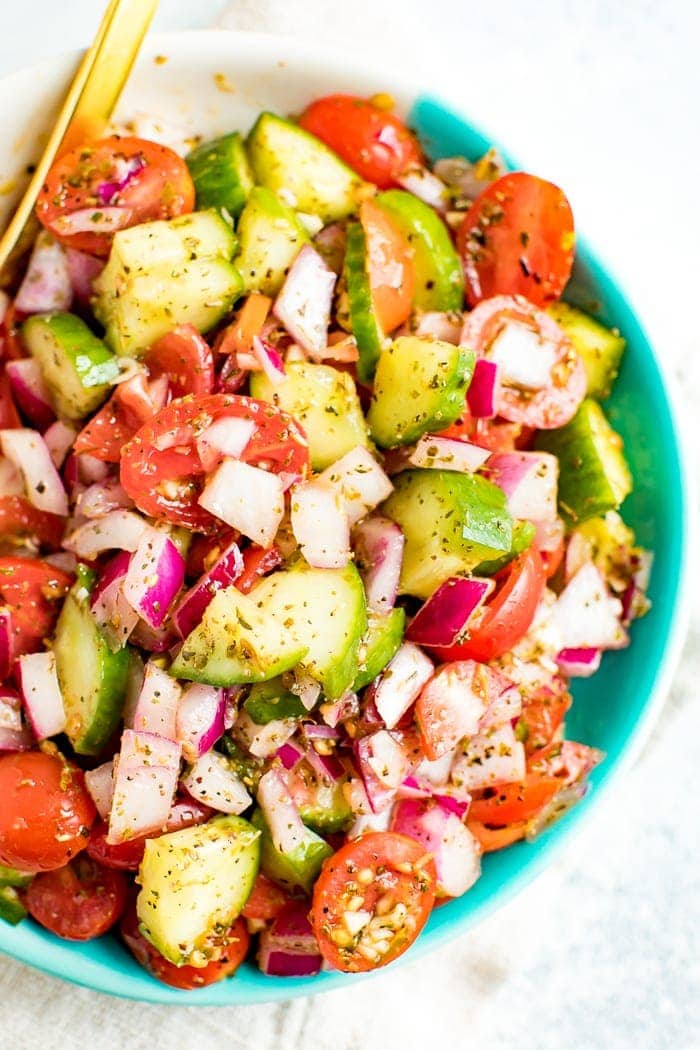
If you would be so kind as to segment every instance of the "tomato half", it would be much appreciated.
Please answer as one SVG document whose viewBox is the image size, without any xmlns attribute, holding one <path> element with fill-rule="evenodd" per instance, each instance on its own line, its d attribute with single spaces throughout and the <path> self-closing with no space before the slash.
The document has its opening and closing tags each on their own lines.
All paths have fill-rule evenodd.
<svg viewBox="0 0 700 1050">
<path fill-rule="evenodd" d="M 63 867 L 68 861 L 85 848 L 96 813 L 94 805 L 85 787 L 83 772 L 60 757 L 37 751 L 0 755 L 0 864 L 32 872 L 47 871 Z"/>
<path fill-rule="evenodd" d="M 498 296 L 480 303 L 472 312 L 466 314 L 461 340 L 463 345 L 473 350 L 480 357 L 488 358 L 492 356 L 496 342 L 506 330 L 523 332 L 530 338 L 534 335 L 533 345 L 529 352 L 544 355 L 548 366 L 548 379 L 545 385 L 534 389 L 525 389 L 513 383 L 500 382 L 497 387 L 495 405 L 498 415 L 509 421 L 537 429 L 551 429 L 563 426 L 574 416 L 586 393 L 586 375 L 583 363 L 566 334 L 553 319 L 520 296 Z"/>
<path fill-rule="evenodd" d="M 500 828 L 491 828 L 479 822 L 468 819 L 467 824 L 468 829 L 474 836 L 480 844 L 483 853 L 492 852 L 507 847 L 524 838 L 528 825 L 526 821 Z"/>
<path fill-rule="evenodd" d="M 145 424 L 123 450 L 121 461 L 121 484 L 141 511 L 156 518 L 202 532 L 216 532 L 222 523 L 197 503 L 206 476 L 196 448 L 196 439 L 212 422 L 227 418 L 241 418 L 255 421 L 256 429 L 241 457 L 245 462 L 279 472 L 286 472 L 306 476 L 309 470 L 308 444 L 303 431 L 293 418 L 272 405 L 244 396 L 217 394 L 201 397 L 180 399 L 163 408 L 151 421 Z"/>
<path fill-rule="evenodd" d="M 517 423 L 498 418 L 490 419 L 474 418 L 466 406 L 460 418 L 448 427 L 438 433 L 442 436 L 470 442 L 493 452 L 510 452 L 523 447 L 530 443 L 535 430 Z"/>
<path fill-rule="evenodd" d="M 66 523 L 64 517 L 39 510 L 25 498 L 20 496 L 2 496 L 0 500 L 0 538 L 5 539 L 27 538 L 37 544 L 54 548 L 60 545 Z"/>
<path fill-rule="evenodd" d="M 349 842 L 325 861 L 315 886 L 310 918 L 321 953 L 331 966 L 345 972 L 364 972 L 388 964 L 405 952 L 415 940 L 427 921 L 435 901 L 436 870 L 432 856 L 415 840 L 394 832 L 371 832 Z M 344 916 L 353 913 L 358 896 L 362 901 L 359 910 L 370 912 L 371 918 L 354 937 L 350 934 Z"/>
<path fill-rule="evenodd" d="M 562 788 L 562 782 L 558 778 L 537 773 L 528 773 L 524 782 L 520 784 L 506 784 L 494 789 L 492 794 L 488 797 L 472 800 L 469 810 L 468 819 L 492 826 L 501 827 L 528 821 L 537 815 L 540 811 Z"/>
<path fill-rule="evenodd" d="M 119 919 L 126 905 L 128 885 L 124 874 L 101 866 L 88 857 L 81 856 L 65 867 L 37 875 L 28 887 L 25 900 L 28 911 L 37 922 L 61 938 L 77 941 L 91 940 L 107 932 Z"/>
<path fill-rule="evenodd" d="M 152 377 L 167 375 L 172 397 L 177 398 L 191 394 L 197 396 L 213 393 L 215 378 L 213 354 L 208 344 L 192 325 L 179 325 L 160 339 L 150 348 L 145 359 Z"/>
<path fill-rule="evenodd" d="M 253 545 L 243 550 L 243 561 L 244 565 L 242 573 L 235 581 L 236 588 L 246 595 L 259 579 L 281 565 L 283 560 L 280 551 L 275 547 L 266 549 Z"/>
<path fill-rule="evenodd" d="M 6 556 L 0 558 L 0 599 L 10 609 L 13 637 L 13 654 L 15 658 L 24 653 L 34 651 L 47 635 L 52 632 L 63 599 L 73 580 L 71 575 L 42 560 L 23 557 Z"/>
<path fill-rule="evenodd" d="M 396 116 L 365 99 L 348 95 L 336 94 L 319 99 L 310 104 L 299 119 L 299 124 L 326 144 L 363 178 L 384 189 L 396 184 L 396 179 L 409 168 L 421 164 L 423 160 L 422 152 L 416 138 Z"/>
<path fill-rule="evenodd" d="M 563 681 L 556 680 L 553 684 L 554 688 L 542 687 L 530 696 L 524 696 L 520 723 L 526 731 L 525 746 L 527 754 L 535 752 L 549 744 L 562 723 L 564 718 L 572 703 L 572 699 Z"/>
<path fill-rule="evenodd" d="M 539 307 L 559 298 L 569 278 L 573 264 L 575 239 L 573 216 L 569 202 L 561 189 L 552 183 L 530 174 L 515 172 L 503 176 L 488 186 L 477 198 L 466 214 L 458 231 L 457 244 L 463 262 L 469 303 L 473 306 L 485 299 L 498 295 L 523 295 Z"/>
<path fill-rule="evenodd" d="M 380 326 L 385 333 L 391 332 L 409 319 L 411 313 L 415 283 L 415 271 L 413 263 L 413 251 L 407 240 L 385 212 L 373 202 L 368 200 L 360 205 L 359 218 L 366 235 L 369 281 L 373 310 Z"/>
<path fill-rule="evenodd" d="M 227 945 L 218 959 L 211 961 L 201 969 L 186 965 L 179 967 L 166 960 L 148 940 L 140 933 L 135 907 L 130 905 L 122 919 L 120 929 L 123 939 L 139 964 L 158 980 L 173 987 L 188 990 L 209 985 L 232 975 L 244 960 L 250 946 L 250 937 L 244 920 L 239 918 L 231 927 L 228 934 Z"/>
<path fill-rule="evenodd" d="M 257 876 L 250 895 L 242 911 L 243 918 L 260 921 L 269 921 L 277 917 L 287 906 L 291 899 L 283 889 L 259 872 Z"/>
<path fill-rule="evenodd" d="M 153 220 L 170 219 L 193 210 L 195 202 L 194 186 L 185 161 L 171 149 L 153 142 L 130 136 L 112 136 L 73 150 L 62 156 L 52 165 L 38 198 L 36 209 L 39 220 L 62 243 L 103 258 L 109 254 L 113 232 L 99 232 L 100 208 L 124 208 L 122 228 Z M 94 229 L 71 233 L 67 218 L 73 213 L 94 209 Z"/>
</svg>

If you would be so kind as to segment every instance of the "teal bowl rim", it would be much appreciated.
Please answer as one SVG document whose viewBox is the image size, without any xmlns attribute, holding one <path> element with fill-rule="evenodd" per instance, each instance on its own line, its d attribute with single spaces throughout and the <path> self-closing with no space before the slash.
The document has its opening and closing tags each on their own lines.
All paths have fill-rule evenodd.
<svg viewBox="0 0 700 1050">
<path fill-rule="evenodd" d="M 593 791 L 542 836 L 537 849 L 501 887 L 463 916 L 455 914 L 454 921 L 441 923 L 437 929 L 427 929 L 398 963 L 416 960 L 456 938 L 512 899 L 545 870 L 607 795 L 619 776 L 634 762 L 650 733 L 664 703 L 678 661 L 688 626 L 694 538 L 697 534 L 697 511 L 692 498 L 691 453 L 682 429 L 675 382 L 657 356 L 625 290 L 584 239 L 577 236 L 577 256 L 599 287 L 606 289 L 601 301 L 612 308 L 617 324 L 644 346 L 657 373 L 668 414 L 678 470 L 676 558 L 678 571 L 666 628 L 665 647 L 654 672 L 641 715 L 624 744 L 603 763 Z M 235 1006 L 287 1000 L 349 986 L 377 976 L 382 970 L 362 975 L 349 975 L 328 971 L 312 978 L 272 979 L 256 973 L 254 983 L 230 981 L 189 992 L 170 988 L 141 971 L 128 975 L 111 968 L 106 979 L 103 964 L 66 951 L 65 942 L 55 939 L 48 943 L 25 935 L 22 925 L 13 928 L 0 924 L 0 951 L 49 975 L 110 995 L 144 1002 L 188 1006 Z M 464 126 L 469 134 L 498 147 L 498 142 L 479 125 L 433 93 L 418 93 L 410 114 L 414 116 L 421 106 L 438 107 L 446 118 Z M 297 42 L 267 34 L 250 33 L 244 36 L 271 49 L 276 43 L 282 52 L 293 52 L 318 66 L 318 52 Z M 190 31 L 186 33 L 161 34 L 155 39 L 162 45 L 187 35 L 206 48 L 206 39 L 223 31 Z M 360 78 L 367 78 L 367 68 L 343 55 L 338 68 L 344 73 L 357 71 Z M 376 73 L 374 82 L 385 86 L 392 76 Z M 459 906 L 459 899 L 439 910 L 445 915 Z M 513 158 L 504 152 L 510 167 L 518 167 Z"/>
</svg>

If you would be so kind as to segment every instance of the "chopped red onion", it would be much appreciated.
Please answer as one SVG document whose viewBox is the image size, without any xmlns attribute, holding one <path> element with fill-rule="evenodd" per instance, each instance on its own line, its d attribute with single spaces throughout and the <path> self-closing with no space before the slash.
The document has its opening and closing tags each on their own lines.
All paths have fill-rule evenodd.
<svg viewBox="0 0 700 1050">
<path fill-rule="evenodd" d="M 284 367 L 284 363 L 280 355 L 274 346 L 257 335 L 253 337 L 252 344 L 253 355 L 259 366 L 260 370 L 264 372 L 271 383 L 276 386 L 285 381 L 287 377 Z"/>
<path fill-rule="evenodd" d="M 20 730 L 16 730 L 0 727 L 0 753 L 15 753 L 32 749 L 35 745 L 35 741 L 27 726 L 23 726 Z"/>
<path fill-rule="evenodd" d="M 44 560 L 55 567 L 69 574 L 75 574 L 77 570 L 77 560 L 74 554 L 64 551 L 59 551 L 45 556 Z"/>
<path fill-rule="evenodd" d="M 4 497 L 9 496 L 24 496 L 25 490 L 25 486 L 20 473 L 11 461 L 8 459 L 0 457 L 0 496 Z"/>
<path fill-rule="evenodd" d="M 437 891 L 439 896 L 458 897 L 467 891 L 478 879 L 481 871 L 479 843 L 462 822 L 459 816 L 441 804 L 428 800 L 412 800 L 406 799 L 398 802 L 394 809 L 391 826 L 392 830 L 415 839 L 424 845 L 434 857 L 437 875 Z"/>
<path fill-rule="evenodd" d="M 448 470 L 465 473 L 473 473 L 481 467 L 489 457 L 489 451 L 471 443 L 451 438 L 447 438 L 429 434 L 421 437 L 417 445 L 408 454 L 408 464 L 422 468 Z"/>
<path fill-rule="evenodd" d="M 56 660 L 52 651 L 21 655 L 19 659 L 19 676 L 21 693 L 25 711 L 35 736 L 39 740 L 54 736 L 63 731 L 66 725 L 66 717 L 63 700 L 56 671 Z"/>
<path fill-rule="evenodd" d="M 499 379 L 499 370 L 497 362 L 478 357 L 475 363 L 473 375 L 467 393 L 467 404 L 472 415 L 476 418 L 490 419 L 496 417 L 496 397 Z"/>
<path fill-rule="evenodd" d="M 55 414 L 48 389 L 39 362 L 32 357 L 6 362 L 5 369 L 15 402 L 23 414 L 35 428 L 43 431 L 55 421 Z"/>
<path fill-rule="evenodd" d="M 378 711 L 388 729 L 394 728 L 419 695 L 423 687 L 433 675 L 434 669 L 433 664 L 423 652 L 414 644 L 407 642 L 401 646 L 380 677 L 376 685 L 374 700 Z"/>
<path fill-rule="evenodd" d="M 180 742 L 176 732 L 176 719 L 182 690 L 177 682 L 156 664 L 149 661 L 145 666 L 144 676 L 140 692 L 128 727 L 140 732 L 150 733 Z"/>
<path fill-rule="evenodd" d="M 93 483 L 105 481 L 110 475 L 112 469 L 111 465 L 87 453 L 81 453 L 75 457 L 78 480 L 82 483 L 89 485 Z"/>
<path fill-rule="evenodd" d="M 315 245 L 327 266 L 338 276 L 342 273 L 344 264 L 346 240 L 344 223 L 335 222 L 323 227 L 314 238 Z"/>
<path fill-rule="evenodd" d="M 365 588 L 368 607 L 371 611 L 380 614 L 389 612 L 394 606 L 398 591 L 405 539 L 400 527 L 388 518 L 377 515 L 366 519 L 353 529 L 353 542 Z"/>
<path fill-rule="evenodd" d="M 114 763 L 112 759 L 85 773 L 85 782 L 88 791 L 102 820 L 107 820 L 110 813 L 114 791 Z"/>
<path fill-rule="evenodd" d="M 61 468 L 74 443 L 77 433 L 74 427 L 58 419 L 50 425 L 43 435 L 44 441 L 54 464 L 57 469 Z"/>
<path fill-rule="evenodd" d="M 9 677 L 14 660 L 14 634 L 12 624 L 12 618 L 10 610 L 6 607 L 0 607 L 0 680 L 4 680 Z"/>
<path fill-rule="evenodd" d="M 0 686 L 0 729 L 9 729 L 20 733 L 22 729 L 21 701 L 17 692 L 8 686 Z"/>
<path fill-rule="evenodd" d="M 561 671 L 569 677 L 589 677 L 599 669 L 601 661 L 601 650 L 593 647 L 579 647 L 577 648 L 564 648 L 556 655 L 557 663 Z"/>
<path fill-rule="evenodd" d="M 487 466 L 488 476 L 506 495 L 509 512 L 515 518 L 537 521 L 555 521 L 557 517 L 557 483 L 559 466 L 557 457 L 549 453 L 516 451 L 505 453 L 495 453 L 489 456 Z"/>
<path fill-rule="evenodd" d="M 308 721 L 303 721 L 301 725 L 301 730 L 302 734 L 307 741 L 311 742 L 315 740 L 340 740 L 342 737 L 341 731 L 335 727 Z"/>
<path fill-rule="evenodd" d="M 110 647 L 114 651 L 121 649 L 131 635 L 139 620 L 139 615 L 129 604 L 123 592 L 123 584 L 128 572 L 131 555 L 127 551 L 122 551 L 109 561 L 99 578 L 92 592 L 90 602 L 91 610 L 97 624 L 105 629 Z"/>
<path fill-rule="evenodd" d="M 320 780 L 335 783 L 339 782 L 346 774 L 346 768 L 338 757 L 334 754 L 321 754 L 312 746 L 308 746 L 305 753 L 306 760 Z"/>
<path fill-rule="evenodd" d="M 286 771 L 293 770 L 296 765 L 305 758 L 305 750 L 296 742 L 290 739 L 279 747 L 276 752 L 276 757 L 279 758 Z"/>
<path fill-rule="evenodd" d="M 133 179 L 134 175 L 146 166 L 146 161 L 141 155 L 129 158 L 115 158 L 116 171 L 113 180 L 102 182 L 97 188 L 97 194 L 100 204 L 105 205 L 112 204 L 114 199 L 129 183 Z"/>
<path fill-rule="evenodd" d="M 370 451 L 362 446 L 357 446 L 338 460 L 319 475 L 319 479 L 336 490 L 345 503 L 345 508 L 351 525 L 357 522 L 391 494 L 393 487 L 388 477 Z"/>
<path fill-rule="evenodd" d="M 319 480 L 313 480 L 295 486 L 291 495 L 291 527 L 303 555 L 309 565 L 318 568 L 343 568 L 350 560 L 350 529 L 348 517 L 341 499 L 336 489 L 330 487 Z"/>
<path fill-rule="evenodd" d="M 23 478 L 27 499 L 38 509 L 62 516 L 66 516 L 69 510 L 67 496 L 60 477 L 54 465 L 47 447 L 41 435 L 31 429 L 0 430 L 0 443 L 4 454 L 19 471 Z"/>
<path fill-rule="evenodd" d="M 203 575 L 194 586 L 186 592 L 174 610 L 172 618 L 175 627 L 182 638 L 187 637 L 200 622 L 206 609 L 217 591 L 232 585 L 242 573 L 244 565 L 242 556 L 238 546 L 234 541 L 224 552 L 208 572 Z"/>
<path fill-rule="evenodd" d="M 152 653 L 164 653 L 169 651 L 175 646 L 181 643 L 169 620 L 158 628 L 153 628 L 142 619 L 139 619 L 130 639 L 133 644 Z"/>
<path fill-rule="evenodd" d="M 263 547 L 270 547 L 284 515 L 284 495 L 279 477 L 272 473 L 233 459 L 225 459 L 209 479 L 198 501 L 202 507 Z"/>
<path fill-rule="evenodd" d="M 196 439 L 197 451 L 204 470 L 208 472 L 214 471 L 225 458 L 239 459 L 256 430 L 256 424 L 253 420 L 232 417 L 220 419 L 211 424 Z M 176 441 L 172 444 L 186 444 L 186 441 Z M 186 428 L 183 435 L 187 433 Z"/>
<path fill-rule="evenodd" d="M 269 757 L 277 753 L 279 748 L 293 735 L 297 727 L 297 720 L 293 718 L 273 720 L 264 725 L 260 725 L 254 722 L 245 710 L 240 710 L 233 728 L 233 733 L 236 739 L 246 747 L 254 757 L 264 758 Z"/>
<path fill-rule="evenodd" d="M 133 506 L 131 499 L 118 481 L 114 480 L 108 480 L 93 483 L 80 494 L 76 502 L 76 512 L 89 519 L 101 518 L 112 511 L 119 509 L 127 509 Z"/>
<path fill-rule="evenodd" d="M 199 757 L 181 779 L 182 785 L 192 797 L 220 812 L 231 814 L 239 814 L 245 811 L 253 802 L 241 780 L 236 776 L 225 756 L 215 751 L 209 751 Z"/>
<path fill-rule="evenodd" d="M 115 761 L 114 792 L 109 819 L 108 843 L 115 844 L 133 838 L 161 831 L 166 827 L 178 778 L 181 752 L 180 745 L 157 735 L 125 729 L 122 736 L 121 749 Z"/>
<path fill-rule="evenodd" d="M 603 650 L 624 648 L 630 639 L 621 622 L 622 606 L 619 600 L 611 596 L 602 575 L 592 562 L 586 562 L 569 581 L 552 608 L 550 626 L 558 638 L 560 649 L 598 648 Z"/>
<path fill-rule="evenodd" d="M 398 184 L 428 205 L 440 212 L 446 211 L 449 203 L 449 197 L 447 188 L 444 182 L 429 169 L 423 166 L 416 165 L 403 173 L 397 179 Z"/>
<path fill-rule="evenodd" d="M 289 686 L 291 692 L 298 696 L 307 711 L 311 711 L 315 706 L 321 693 L 321 688 L 320 683 L 305 671 L 298 667 L 293 673 L 291 682 Z"/>
<path fill-rule="evenodd" d="M 76 210 L 71 212 L 65 212 L 53 220 L 53 225 L 57 233 L 64 236 L 87 232 L 101 234 L 113 233 L 127 227 L 131 222 L 133 213 L 131 208 L 118 206 L 101 206 Z"/>
<path fill-rule="evenodd" d="M 101 518 L 93 520 L 79 527 L 64 542 L 64 547 L 89 561 L 95 560 L 98 556 L 109 550 L 136 551 L 144 535 L 153 530 L 147 521 L 135 512 L 124 510 L 116 510 Z"/>
<path fill-rule="evenodd" d="M 69 277 L 75 298 L 83 306 L 89 306 L 93 293 L 93 282 L 100 274 L 104 268 L 105 261 L 71 247 L 67 247 L 66 252 L 66 259 Z"/>
<path fill-rule="evenodd" d="M 495 586 L 494 580 L 476 577 L 451 577 L 441 585 L 437 589 L 420 608 L 410 623 L 405 636 L 407 640 L 423 646 L 452 646 L 466 629 L 472 616 L 480 608 Z"/>
<path fill-rule="evenodd" d="M 48 313 L 54 311 L 69 311 L 72 302 L 73 294 L 65 251 L 61 245 L 49 235 L 47 231 L 42 230 L 36 239 L 25 275 L 15 298 L 15 308 L 25 314 Z"/>
<path fill-rule="evenodd" d="M 336 276 L 316 250 L 309 245 L 304 245 L 296 257 L 287 275 L 283 286 L 273 306 L 273 313 L 293 338 L 317 362 L 323 357 L 327 344 L 327 333 Z"/>
<path fill-rule="evenodd" d="M 225 715 L 226 699 L 223 690 L 206 685 L 193 683 L 183 690 L 178 706 L 176 718 L 176 739 L 182 746 L 183 755 L 187 761 L 194 762 L 198 758 L 207 753 L 223 735 L 225 730 Z"/>
<path fill-rule="evenodd" d="M 304 825 L 297 809 L 293 802 L 282 777 L 276 768 L 272 768 L 263 775 L 258 784 L 257 801 L 263 812 L 275 849 L 282 854 L 292 853 L 304 844 L 313 834 Z"/>
<path fill-rule="evenodd" d="M 463 321 L 461 313 L 433 312 L 429 311 L 420 314 L 412 328 L 405 333 L 417 336 L 429 336 L 454 345 L 459 345 Z"/>
<path fill-rule="evenodd" d="M 309 907 L 308 901 L 291 901 L 273 921 L 270 927 L 262 932 L 260 939 L 259 962 L 262 972 L 271 975 L 285 977 L 311 976 L 319 972 L 323 961 L 308 917 Z"/>
<path fill-rule="evenodd" d="M 490 788 L 509 783 L 520 783 L 526 778 L 525 755 L 523 744 L 516 740 L 512 724 L 508 722 L 499 727 L 495 727 L 464 741 L 452 767 L 451 776 L 454 783 L 470 792 L 479 789 Z"/>
<path fill-rule="evenodd" d="M 185 574 L 185 562 L 177 547 L 167 533 L 151 528 L 141 539 L 132 557 L 123 587 L 124 596 L 135 611 L 154 629 L 163 625 L 171 605 L 183 585 Z"/>
<path fill-rule="evenodd" d="M 346 719 L 352 717 L 358 713 L 359 706 L 356 694 L 352 692 L 348 692 L 337 700 L 331 703 L 323 703 L 320 707 L 319 711 L 325 723 L 333 728 Z"/>
<path fill-rule="evenodd" d="M 408 761 L 405 753 L 396 739 L 386 730 L 380 730 L 362 738 L 354 743 L 354 752 L 359 770 L 372 811 L 378 813 L 390 806 L 395 798 L 397 789 L 404 779 L 408 771 Z"/>
</svg>

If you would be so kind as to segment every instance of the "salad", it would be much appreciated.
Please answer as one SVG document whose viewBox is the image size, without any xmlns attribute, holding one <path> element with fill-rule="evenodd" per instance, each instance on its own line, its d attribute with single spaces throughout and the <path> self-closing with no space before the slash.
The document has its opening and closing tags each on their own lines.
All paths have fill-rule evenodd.
<svg viewBox="0 0 700 1050">
<path fill-rule="evenodd" d="M 262 112 L 251 131 L 193 145 L 186 157 L 131 130 L 73 150 L 55 161 L 36 206 L 41 226 L 19 286 L 2 298 L 0 408 L 0 918 L 35 921 L 62 938 L 87 941 L 111 929 L 151 975 L 178 988 L 196 988 L 231 975 L 248 955 L 270 976 L 312 976 L 325 966 L 358 973 L 388 964 L 415 942 L 435 906 L 471 890 L 485 854 L 534 837 L 586 793 L 588 772 L 605 756 L 565 733 L 572 678 L 594 674 L 606 652 L 628 645 L 630 623 L 645 611 L 649 559 L 617 511 L 633 486 L 621 442 L 603 409 L 624 352 L 623 336 L 562 299 L 574 260 L 574 223 L 561 189 L 531 174 L 506 171 L 493 150 L 475 164 L 451 157 L 431 165 L 385 95 L 366 99 L 335 95 L 315 100 L 295 121 Z"/>
</svg>

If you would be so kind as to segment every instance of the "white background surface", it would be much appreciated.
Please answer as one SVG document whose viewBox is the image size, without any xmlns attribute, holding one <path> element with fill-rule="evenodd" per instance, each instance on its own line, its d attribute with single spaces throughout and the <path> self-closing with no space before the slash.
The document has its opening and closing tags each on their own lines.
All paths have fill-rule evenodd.
<svg viewBox="0 0 700 1050">
<path fill-rule="evenodd" d="M 700 873 L 697 794 L 700 660 L 700 620 L 696 613 L 685 655 L 660 725 L 638 764 L 559 861 L 520 897 L 462 939 L 431 956 L 356 988 L 280 1006 L 215 1010 L 161 1008 L 114 1001 L 38 974 L 9 960 L 0 960 L 0 1046 L 18 1050 L 143 1048 L 257 1050 L 450 1050 L 467 1046 L 487 1050 L 696 1050 L 700 1045 Z M 293 33 L 377 55 L 378 63 L 414 69 L 417 85 L 443 91 L 496 135 L 532 169 L 562 184 L 572 200 L 578 224 L 627 287 L 658 349 L 682 381 L 687 431 L 695 449 L 700 443 L 700 352 L 697 311 L 700 264 L 699 7 L 695 0 L 502 0 L 492 4 L 458 0 L 240 0 L 227 16 L 225 0 L 162 0 L 158 28 L 202 28 L 223 17 L 231 27 Z M 101 0 L 5 0 L 0 46 L 0 74 L 61 49 L 87 43 L 103 9 Z"/>
</svg>

